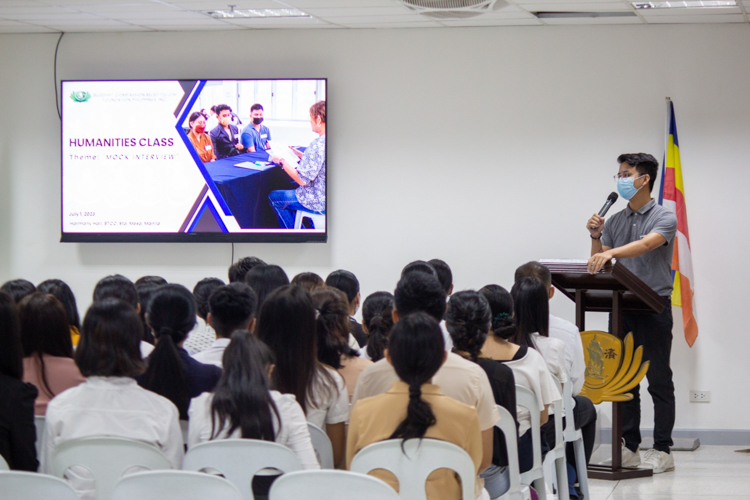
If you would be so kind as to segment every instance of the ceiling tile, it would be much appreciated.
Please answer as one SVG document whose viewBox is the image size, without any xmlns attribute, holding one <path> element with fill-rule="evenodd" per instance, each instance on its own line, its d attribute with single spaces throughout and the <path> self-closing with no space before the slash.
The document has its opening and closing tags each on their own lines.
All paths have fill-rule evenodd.
<svg viewBox="0 0 750 500">
<path fill-rule="evenodd" d="M 487 20 L 479 18 L 461 20 L 441 21 L 439 22 L 448 27 L 482 27 L 505 26 L 534 25 L 543 25 L 543 23 L 533 15 L 528 15 L 531 17 L 525 18 L 512 18 Z"/>
<path fill-rule="evenodd" d="M 634 16 L 632 17 L 611 17 L 589 18 L 572 18 L 550 19 L 543 19 L 544 23 L 548 25 L 606 25 L 629 24 L 643 24 L 644 22 L 641 18 Z"/>
<path fill-rule="evenodd" d="M 443 27 L 438 22 L 430 21 L 424 21 L 422 22 L 409 22 L 397 23 L 393 22 L 385 23 L 348 23 L 343 25 L 350 28 L 360 28 L 364 29 L 377 28 L 416 28 L 439 27 Z"/>
<path fill-rule="evenodd" d="M 68 5 L 68 8 L 78 11 L 96 14 L 106 14 L 115 12 L 119 13 L 134 12 L 179 12 L 182 10 L 177 7 L 161 3 L 147 2 L 139 2 L 137 3 L 95 4 L 74 5 L 72 4 Z"/>
<path fill-rule="evenodd" d="M 355 5 L 358 7 L 391 7 L 396 3 L 395 0 L 311 0 L 284 0 L 284 4 L 305 10 L 307 8 L 349 8 Z"/>
<path fill-rule="evenodd" d="M 689 23 L 740 23 L 745 22 L 743 14 L 732 14 L 728 15 L 712 14 L 714 15 L 696 16 L 681 16 L 677 15 L 673 16 L 656 16 L 650 17 L 646 20 L 649 24 L 672 23 L 680 23 L 684 24 Z"/>
<path fill-rule="evenodd" d="M 394 1 L 394 6 L 388 7 L 362 7 L 340 8 L 310 8 L 304 9 L 305 13 L 321 17 L 336 17 L 359 16 L 374 16 L 397 15 L 401 15 L 413 13 L 409 8 L 397 5 Z"/>
<path fill-rule="evenodd" d="M 178 19 L 160 18 L 151 18 L 129 19 L 122 21 L 130 24 L 148 26 L 154 25 L 167 26 L 183 26 L 187 27 L 198 26 L 214 26 L 218 28 L 227 26 L 228 24 L 222 20 L 217 20 L 207 16 L 199 16 L 199 17 L 187 19 L 187 18 Z"/>
<path fill-rule="evenodd" d="M 630 12 L 634 10 L 630 7 L 622 3 L 586 3 L 572 2 L 563 4 L 557 3 L 542 2 L 523 4 L 523 8 L 531 12 L 621 12 Z"/>
<path fill-rule="evenodd" d="M 192 1 L 182 0 L 176 1 L 163 2 L 171 6 L 182 9 L 195 11 L 214 10 L 230 10 L 228 5 L 236 5 L 236 9 L 241 10 L 274 8 L 272 9 L 285 8 L 289 7 L 273 0 L 263 0 L 257 1 L 249 0 L 234 0 L 212 1 L 200 0 Z"/>
<path fill-rule="evenodd" d="M 694 16 L 722 14 L 724 15 L 735 14 L 741 14 L 741 11 L 739 7 L 729 7 L 725 8 L 680 8 L 646 9 L 639 9 L 638 12 L 646 18 L 662 16 Z"/>
<path fill-rule="evenodd" d="M 237 26 L 210 26 L 206 25 L 202 26 L 192 26 L 170 25 L 163 25 L 155 24 L 147 27 L 153 30 L 160 31 L 218 31 L 241 30 L 244 28 Z"/>
<path fill-rule="evenodd" d="M 212 19 L 210 16 L 202 13 L 178 10 L 167 12 L 160 11 L 154 12 L 142 11 L 124 12 L 101 13 L 97 15 L 108 18 L 123 20 L 128 22 L 132 19 L 140 19 L 163 20 L 171 22 L 187 21 L 195 20 Z"/>
<path fill-rule="evenodd" d="M 274 18 L 256 18 L 226 19 L 225 22 L 239 26 L 263 28 L 277 28 L 281 26 L 295 27 L 324 26 L 329 26 L 330 24 L 322 20 L 314 18 L 282 18 L 276 17 Z"/>
<path fill-rule="evenodd" d="M 60 32 L 57 30 L 52 30 L 54 29 L 39 26 L 25 25 L 21 25 L 17 26 L 0 26 L 0 34 L 14 34 L 37 33 L 49 33 Z"/>
</svg>

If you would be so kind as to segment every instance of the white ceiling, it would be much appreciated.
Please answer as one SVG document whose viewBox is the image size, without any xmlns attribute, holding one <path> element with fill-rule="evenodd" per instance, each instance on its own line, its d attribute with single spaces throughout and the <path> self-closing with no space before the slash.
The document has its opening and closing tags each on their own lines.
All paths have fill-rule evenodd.
<svg viewBox="0 0 750 500">
<path fill-rule="evenodd" d="M 342 29 L 347 28 L 439 28 L 444 27 L 585 24 L 743 23 L 748 23 L 749 0 L 738 0 L 738 7 L 706 9 L 661 9 L 635 10 L 627 0 L 508 0 L 506 6 L 474 18 L 459 20 L 434 20 L 414 12 L 393 0 L 222 0 L 218 1 L 196 0 L 0 0 L 0 33 L 89 32 L 168 31 L 312 28 Z M 274 9 L 294 7 L 312 16 L 308 18 L 213 19 L 201 11 L 228 10 L 228 4 L 235 4 L 237 9 Z M 554 19 L 538 20 L 532 13 L 537 11 L 612 12 L 634 12 L 636 17 Z"/>
</svg>

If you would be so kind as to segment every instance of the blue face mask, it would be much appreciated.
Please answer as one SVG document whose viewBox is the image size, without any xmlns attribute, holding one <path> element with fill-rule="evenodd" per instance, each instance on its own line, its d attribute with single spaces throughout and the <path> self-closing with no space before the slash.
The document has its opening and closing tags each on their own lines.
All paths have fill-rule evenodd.
<svg viewBox="0 0 750 500">
<path fill-rule="evenodd" d="M 634 180 L 639 179 L 644 176 L 640 176 L 636 178 L 630 177 L 618 178 L 617 185 L 617 189 L 620 196 L 626 200 L 630 200 L 639 190 L 641 188 L 634 188 Z"/>
</svg>

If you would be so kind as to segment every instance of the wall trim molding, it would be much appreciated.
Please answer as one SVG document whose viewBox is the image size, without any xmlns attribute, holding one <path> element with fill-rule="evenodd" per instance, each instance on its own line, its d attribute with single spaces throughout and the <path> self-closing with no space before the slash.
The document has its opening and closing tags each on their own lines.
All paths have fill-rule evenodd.
<svg viewBox="0 0 750 500">
<path fill-rule="evenodd" d="M 701 429 L 675 429 L 672 434 L 674 439 L 679 438 L 698 438 L 703 445 L 723 445 L 746 446 L 750 446 L 750 430 Z M 599 436 L 601 444 L 611 444 L 611 428 L 601 428 Z M 641 429 L 641 433 L 642 437 L 653 437 L 653 429 Z"/>
</svg>

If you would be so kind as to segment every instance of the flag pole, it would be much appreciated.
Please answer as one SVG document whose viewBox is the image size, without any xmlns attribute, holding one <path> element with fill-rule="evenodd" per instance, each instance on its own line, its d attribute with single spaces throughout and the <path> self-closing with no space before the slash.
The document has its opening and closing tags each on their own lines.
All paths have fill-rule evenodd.
<svg viewBox="0 0 750 500">
<path fill-rule="evenodd" d="M 665 124 L 664 147 L 664 153 L 662 166 L 658 202 L 659 206 L 663 204 L 664 185 L 664 179 L 666 172 L 666 157 L 668 153 L 670 123 L 671 114 L 670 109 L 671 99 L 668 95 L 665 99 L 666 103 Z"/>
</svg>

